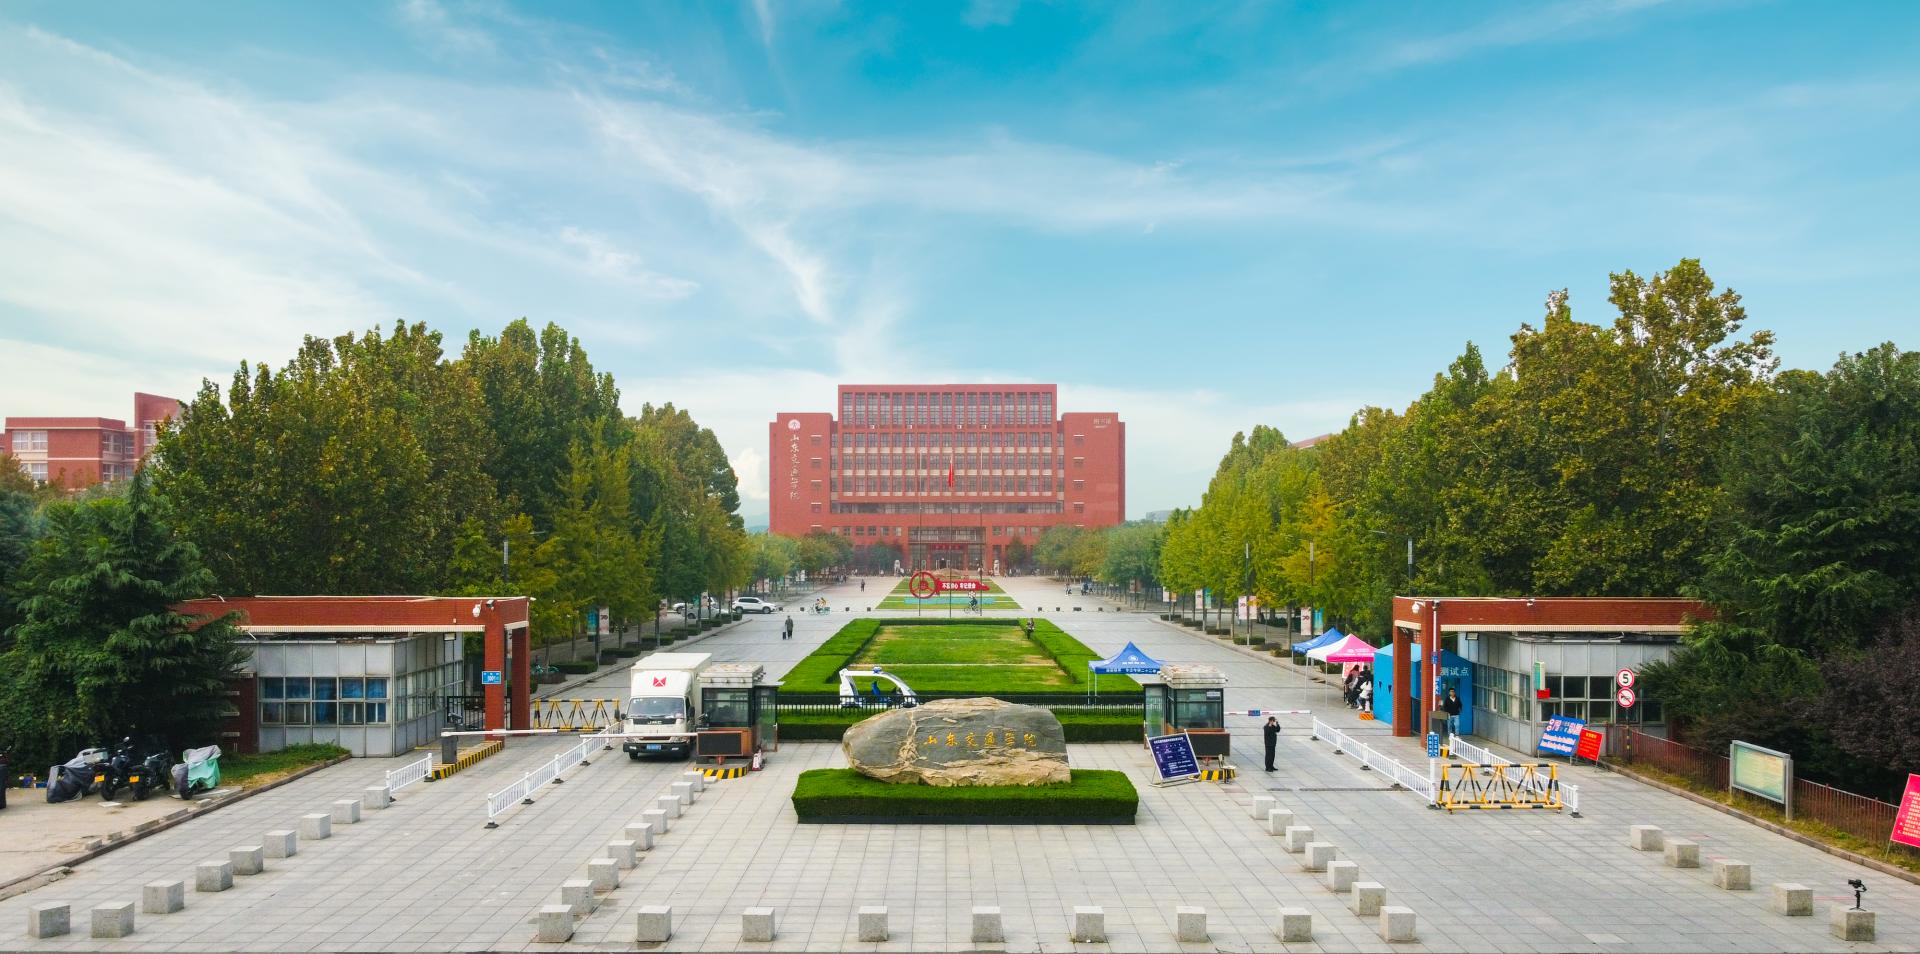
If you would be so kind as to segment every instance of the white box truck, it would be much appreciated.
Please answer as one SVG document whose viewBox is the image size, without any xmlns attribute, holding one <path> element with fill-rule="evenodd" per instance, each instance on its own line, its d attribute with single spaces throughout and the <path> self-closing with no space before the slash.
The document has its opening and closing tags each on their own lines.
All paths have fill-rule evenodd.
<svg viewBox="0 0 1920 954">
<path fill-rule="evenodd" d="M 656 652 L 642 658 L 633 665 L 629 698 L 622 714 L 622 724 L 625 737 L 622 748 L 634 761 L 648 755 L 686 759 L 692 754 L 700 703 L 698 676 L 711 665 L 711 653 Z"/>
</svg>

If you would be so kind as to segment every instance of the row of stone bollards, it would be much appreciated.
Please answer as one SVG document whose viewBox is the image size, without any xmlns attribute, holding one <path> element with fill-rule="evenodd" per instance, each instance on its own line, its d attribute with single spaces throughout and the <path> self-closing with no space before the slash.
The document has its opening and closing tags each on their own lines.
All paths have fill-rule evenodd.
<svg viewBox="0 0 1920 954">
<path fill-rule="evenodd" d="M 1653 825 L 1634 825 L 1629 827 L 1629 846 L 1636 851 L 1662 852 L 1665 865 L 1678 869 L 1696 869 L 1701 867 L 1698 843 L 1687 839 L 1665 837 L 1663 829 Z M 1829 929 L 1833 936 L 1848 941 L 1870 941 L 1876 938 L 1875 912 L 1836 904 L 1829 909 Z M 1769 910 L 1784 916 L 1811 916 L 1813 911 L 1812 889 L 1799 883 L 1781 882 L 1770 885 Z M 1748 891 L 1752 889 L 1751 865 L 1743 861 L 1726 858 L 1712 858 L 1712 880 L 1717 887 L 1731 891 Z"/>
<path fill-rule="evenodd" d="M 361 798 L 333 801 L 329 812 L 302 815 L 298 830 L 275 830 L 266 832 L 260 844 L 234 846 L 224 858 L 201 862 L 194 867 L 194 889 L 196 893 L 216 893 L 233 889 L 236 876 L 247 877 L 264 873 L 268 859 L 286 859 L 297 854 L 300 840 L 317 841 L 331 837 L 333 825 L 359 823 L 363 808 L 384 809 L 392 803 L 392 793 L 384 785 L 368 787 Z M 90 933 L 93 938 L 122 938 L 135 934 L 135 906 L 131 901 L 98 905 L 88 911 Z M 46 902 L 28 907 L 27 937 L 46 938 L 69 934 L 72 929 L 71 902 Z M 140 913 L 164 915 L 179 912 L 186 907 L 185 879 L 152 881 L 142 886 Z"/>
<path fill-rule="evenodd" d="M 536 943 L 563 943 L 571 939 L 578 921 L 597 909 L 601 896 L 618 889 L 624 873 L 638 867 L 640 853 L 651 851 L 659 837 L 665 835 L 705 791 L 705 776 L 697 771 L 686 772 L 652 803 L 655 807 L 642 812 L 640 820 L 625 825 L 621 837 L 607 842 L 600 856 L 587 861 L 588 878 L 567 880 L 562 883 L 560 903 L 541 906 L 533 917 Z M 670 937 L 672 909 L 666 906 L 642 906 L 636 914 L 636 943 L 663 943 Z M 771 909 L 767 909 L 767 940 L 771 940 Z"/>
<path fill-rule="evenodd" d="M 1252 817 L 1264 823 L 1270 835 L 1283 838 L 1284 851 L 1300 856 L 1298 860 L 1303 870 L 1318 874 L 1329 891 L 1346 897 L 1349 909 L 1358 917 L 1375 919 L 1376 929 L 1383 940 L 1390 942 L 1411 942 L 1417 940 L 1417 916 L 1411 908 L 1386 904 L 1386 887 L 1379 882 L 1359 880 L 1359 868 L 1356 862 L 1340 860 L 1337 845 L 1316 839 L 1313 827 L 1296 824 L 1294 812 L 1279 807 L 1273 796 L 1254 796 L 1249 807 Z M 1282 941 L 1309 941 L 1313 937 L 1311 914 L 1302 908 L 1283 908 L 1274 929 Z"/>
</svg>

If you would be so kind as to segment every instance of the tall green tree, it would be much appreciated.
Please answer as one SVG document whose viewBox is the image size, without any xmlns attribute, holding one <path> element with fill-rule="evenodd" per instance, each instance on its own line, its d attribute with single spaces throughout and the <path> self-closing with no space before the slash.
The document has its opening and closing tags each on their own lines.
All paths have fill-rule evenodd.
<svg viewBox="0 0 1920 954">
<path fill-rule="evenodd" d="M 539 527 L 549 526 L 553 509 L 558 505 L 570 448 L 576 441 L 587 441 L 604 422 L 620 419 L 619 396 L 611 375 L 595 371 L 581 343 L 554 322 L 537 332 L 523 317 L 507 325 L 496 338 L 472 331 L 459 362 L 478 385 L 487 422 L 487 444 L 494 449 L 486 467 L 507 506 L 530 515 Z M 624 443 L 623 435 L 608 435 L 615 444 Z"/>
</svg>

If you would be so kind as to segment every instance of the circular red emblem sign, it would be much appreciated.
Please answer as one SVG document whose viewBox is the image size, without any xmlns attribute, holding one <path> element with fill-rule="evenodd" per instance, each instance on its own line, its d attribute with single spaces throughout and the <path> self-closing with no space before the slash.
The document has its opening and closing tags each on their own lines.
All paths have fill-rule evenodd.
<svg viewBox="0 0 1920 954">
<path fill-rule="evenodd" d="M 912 576 L 909 583 L 909 590 L 915 597 L 923 599 L 931 597 L 937 591 L 937 582 L 932 573 L 925 571 L 919 571 Z"/>
</svg>

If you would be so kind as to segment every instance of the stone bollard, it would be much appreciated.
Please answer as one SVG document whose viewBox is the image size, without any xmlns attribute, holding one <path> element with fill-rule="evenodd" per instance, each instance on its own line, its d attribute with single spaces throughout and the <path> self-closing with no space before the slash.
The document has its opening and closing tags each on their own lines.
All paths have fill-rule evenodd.
<svg viewBox="0 0 1920 954">
<path fill-rule="evenodd" d="M 588 862 L 588 880 L 592 883 L 595 893 L 610 892 L 618 888 L 620 881 L 618 863 L 610 859 L 595 859 Z"/>
<path fill-rule="evenodd" d="M 1383 906 L 1386 892 L 1384 885 L 1377 882 L 1365 881 L 1357 881 L 1352 886 L 1350 898 L 1350 907 L 1357 916 L 1366 917 L 1377 915 Z"/>
<path fill-rule="evenodd" d="M 697 797 L 691 784 L 685 781 L 672 783 L 670 787 L 673 796 L 679 800 L 683 811 L 693 805 Z"/>
<path fill-rule="evenodd" d="M 1770 908 L 1776 913 L 1787 916 L 1811 916 L 1813 912 L 1811 889 L 1798 883 L 1776 883 L 1771 886 Z"/>
<path fill-rule="evenodd" d="M 888 910 L 885 906 L 863 906 L 858 908 L 857 917 L 858 939 L 863 942 L 876 942 L 885 941 L 889 939 Z"/>
<path fill-rule="evenodd" d="M 195 891 L 211 893 L 225 891 L 233 886 L 233 864 L 229 861 L 200 863 L 196 868 Z"/>
<path fill-rule="evenodd" d="M 971 910 L 971 942 L 976 943 L 1004 943 L 1005 937 L 1000 906 L 974 906 Z"/>
<path fill-rule="evenodd" d="M 1107 939 L 1105 929 L 1103 908 L 1096 906 L 1077 906 L 1072 909 L 1072 927 L 1071 940 L 1075 942 L 1105 943 Z"/>
<path fill-rule="evenodd" d="M 1293 811 L 1281 809 L 1273 809 L 1268 812 L 1266 819 L 1268 834 L 1276 836 L 1284 835 L 1286 828 L 1295 826 L 1295 817 Z"/>
<path fill-rule="evenodd" d="M 367 810 L 382 810 L 390 806 L 392 802 L 392 793 L 385 785 L 368 786 L 363 791 L 362 802 Z"/>
<path fill-rule="evenodd" d="M 1301 853 L 1305 851 L 1307 844 L 1313 840 L 1315 832 L 1311 827 L 1296 825 L 1287 827 L 1283 833 L 1285 840 L 1285 850 L 1291 853 Z"/>
<path fill-rule="evenodd" d="M 1712 871 L 1714 884 L 1722 889 L 1732 891 L 1745 891 L 1751 889 L 1751 869 L 1749 863 L 1731 859 L 1714 859 Z"/>
<path fill-rule="evenodd" d="M 1873 941 L 1876 935 L 1875 913 L 1870 910 L 1848 908 L 1841 905 L 1836 905 L 1830 908 L 1830 932 L 1834 937 L 1848 941 Z"/>
<path fill-rule="evenodd" d="M 1663 847 L 1663 831 L 1660 827 L 1651 825 L 1635 825 L 1630 827 L 1630 844 L 1633 849 L 1641 851 L 1661 851 Z"/>
<path fill-rule="evenodd" d="M 1306 870 L 1312 872 L 1326 871 L 1327 866 L 1338 858 L 1338 848 L 1334 844 L 1325 842 L 1311 842 L 1306 846 L 1306 850 L 1301 860 L 1302 867 Z"/>
<path fill-rule="evenodd" d="M 295 856 L 298 851 L 298 840 L 296 832 L 292 830 L 273 830 L 265 834 L 263 847 L 267 858 L 282 859 Z"/>
<path fill-rule="evenodd" d="M 657 837 L 666 833 L 670 830 L 672 817 L 663 809 L 655 808 L 641 812 L 645 823 L 651 826 L 651 837 Z"/>
<path fill-rule="evenodd" d="M 1666 865 L 1677 868 L 1699 868 L 1699 847 L 1697 843 L 1686 839 L 1673 839 L 1665 843 L 1664 854 Z"/>
<path fill-rule="evenodd" d="M 676 819 L 682 816 L 684 804 L 678 796 L 673 794 L 660 795 L 656 800 L 657 809 L 665 813 L 668 818 Z"/>
<path fill-rule="evenodd" d="M 771 907 L 754 907 L 743 910 L 741 917 L 741 940 L 748 942 L 772 942 L 776 936 L 775 919 L 775 910 Z"/>
<path fill-rule="evenodd" d="M 1273 796 L 1256 796 L 1251 799 L 1250 810 L 1251 817 L 1257 820 L 1265 819 L 1267 812 L 1276 809 L 1277 801 Z"/>
<path fill-rule="evenodd" d="M 1203 907 L 1180 906 L 1175 909 L 1176 919 L 1176 938 L 1180 943 L 1202 943 L 1208 941 L 1207 916 Z"/>
<path fill-rule="evenodd" d="M 237 846 L 229 850 L 228 858 L 236 875 L 246 876 L 257 875 L 264 871 L 264 846 Z"/>
<path fill-rule="evenodd" d="M 626 839 L 634 843 L 635 851 L 640 852 L 651 851 L 653 844 L 654 826 L 649 822 L 631 822 L 624 827 L 624 835 Z"/>
<path fill-rule="evenodd" d="M 305 840 L 312 841 L 324 840 L 329 838 L 331 834 L 331 815 L 316 813 L 303 815 L 300 820 L 300 837 Z"/>
<path fill-rule="evenodd" d="M 1279 916 L 1273 932 L 1283 942 L 1306 942 L 1312 940 L 1312 916 L 1309 910 L 1302 907 L 1284 906 L 1279 909 Z"/>
<path fill-rule="evenodd" d="M 621 839 L 610 841 L 606 847 L 606 857 L 615 862 L 621 870 L 630 870 L 637 866 L 636 845 L 632 840 Z"/>
<path fill-rule="evenodd" d="M 132 935 L 135 930 L 135 910 L 132 901 L 96 906 L 90 910 L 91 934 L 92 938 L 120 938 Z"/>
<path fill-rule="evenodd" d="M 664 943 L 671 938 L 672 907 L 668 906 L 643 906 L 637 909 L 636 918 L 636 943 Z"/>
<path fill-rule="evenodd" d="M 688 771 L 681 774 L 681 780 L 692 785 L 693 792 L 698 796 L 704 793 L 706 777 L 702 771 Z"/>
<path fill-rule="evenodd" d="M 331 813 L 332 822 L 339 824 L 351 824 L 356 823 L 360 820 L 362 811 L 362 803 L 360 799 L 345 799 L 332 802 Z"/>
<path fill-rule="evenodd" d="M 68 934 L 71 928 L 70 921 L 70 902 L 50 902 L 32 905 L 28 910 L 27 935 L 31 938 L 47 938 Z"/>
<path fill-rule="evenodd" d="M 1358 866 L 1355 862 L 1343 860 L 1334 860 L 1327 865 L 1325 882 L 1329 890 L 1337 894 L 1345 894 L 1350 893 L 1352 886 L 1357 880 Z"/>
<path fill-rule="evenodd" d="M 561 903 L 569 907 L 577 918 L 592 912 L 597 905 L 593 891 L 593 883 L 587 879 L 570 879 L 563 881 L 561 888 Z"/>
<path fill-rule="evenodd" d="M 545 943 L 564 943 L 572 938 L 574 931 L 574 912 L 570 904 L 541 905 L 536 916 L 536 942 Z"/>
<path fill-rule="evenodd" d="M 1415 940 L 1417 935 L 1416 916 L 1412 909 L 1404 906 L 1383 906 L 1378 915 L 1378 928 L 1381 939 L 1390 942 L 1410 942 Z"/>
<path fill-rule="evenodd" d="M 180 880 L 150 882 L 144 885 L 142 891 L 142 909 L 145 914 L 164 914 L 177 912 L 184 908 L 185 882 Z"/>
</svg>

